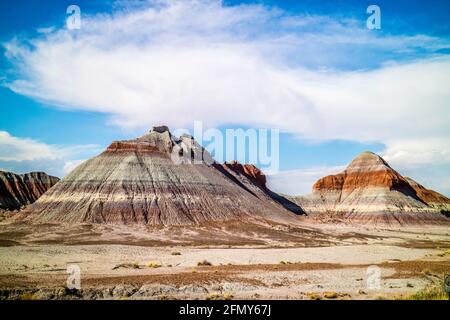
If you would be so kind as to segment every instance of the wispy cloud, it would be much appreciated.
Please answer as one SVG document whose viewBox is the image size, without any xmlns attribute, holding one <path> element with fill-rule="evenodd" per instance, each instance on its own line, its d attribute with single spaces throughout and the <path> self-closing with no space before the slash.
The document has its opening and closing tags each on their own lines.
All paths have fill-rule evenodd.
<svg viewBox="0 0 450 320">
<path fill-rule="evenodd" d="M 0 167 L 4 170 L 20 173 L 34 167 L 33 171 L 45 171 L 58 176 L 62 176 L 68 173 L 68 166 L 73 167 L 74 161 L 70 159 L 82 156 L 86 157 L 91 156 L 100 151 L 99 145 L 70 145 L 66 146 L 56 145 L 51 145 L 29 138 L 21 138 L 13 136 L 5 131 L 0 131 Z"/>
<path fill-rule="evenodd" d="M 12 136 L 6 131 L 0 131 L 0 160 L 5 161 L 22 161 L 26 160 L 49 159 L 56 159 L 57 155 L 57 150 L 53 147 L 41 142 L 30 139 L 23 139 Z"/>
</svg>

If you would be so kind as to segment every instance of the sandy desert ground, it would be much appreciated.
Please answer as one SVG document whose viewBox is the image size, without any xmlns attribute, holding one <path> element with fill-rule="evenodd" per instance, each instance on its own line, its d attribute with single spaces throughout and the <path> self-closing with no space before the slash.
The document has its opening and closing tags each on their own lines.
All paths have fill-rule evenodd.
<svg viewBox="0 0 450 320">
<path fill-rule="evenodd" d="M 3 223 L 0 227 L 0 298 L 5 299 L 296 299 L 358 299 L 401 298 L 429 288 L 441 285 L 444 275 L 450 273 L 450 229 L 446 227 L 412 227 L 371 228 L 342 225 L 305 223 L 299 226 L 274 225 L 266 226 L 230 222 L 207 226 L 184 228 L 179 227 L 155 228 L 141 226 L 79 225 L 46 224 L 36 225 Z M 70 264 L 79 266 L 81 273 L 81 290 L 67 290 L 67 268 Z M 377 270 L 381 271 L 380 288 L 372 286 Z"/>
</svg>

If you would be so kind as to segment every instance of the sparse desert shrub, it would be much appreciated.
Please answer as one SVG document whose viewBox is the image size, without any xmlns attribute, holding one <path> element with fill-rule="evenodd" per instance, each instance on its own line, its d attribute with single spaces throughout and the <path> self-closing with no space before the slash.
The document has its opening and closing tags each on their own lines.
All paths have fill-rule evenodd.
<svg viewBox="0 0 450 320">
<path fill-rule="evenodd" d="M 431 275 L 431 270 L 429 269 L 423 269 L 422 272 L 422 274 L 427 275 Z"/>
<path fill-rule="evenodd" d="M 235 297 L 231 294 L 226 293 L 226 294 L 223 295 L 223 299 L 226 300 L 231 300 Z"/>
<path fill-rule="evenodd" d="M 139 263 L 137 262 L 133 262 L 135 263 L 125 263 L 116 265 L 111 269 L 114 270 L 121 268 L 130 268 L 139 269 L 140 267 Z"/>
<path fill-rule="evenodd" d="M 319 294 L 315 293 L 307 293 L 307 297 L 311 300 L 321 300 L 322 298 Z"/>
<path fill-rule="evenodd" d="M 437 254 L 437 256 L 442 257 L 447 256 L 445 255 L 450 255 L 450 250 L 448 250 Z"/>
<path fill-rule="evenodd" d="M 335 292 L 325 292 L 324 295 L 325 298 L 328 299 L 334 299 L 338 298 L 338 294 Z"/>
<path fill-rule="evenodd" d="M 173 296 L 169 295 L 161 295 L 156 298 L 159 300 L 177 300 L 177 298 Z"/>
<path fill-rule="evenodd" d="M 202 261 L 197 263 L 198 266 L 212 266 L 212 263 L 206 260 L 204 260 Z"/>
<path fill-rule="evenodd" d="M 448 296 L 446 292 L 443 290 L 442 286 L 437 286 L 435 287 L 431 287 L 417 292 L 411 295 L 397 298 L 397 299 L 404 300 L 448 300 Z"/>
<path fill-rule="evenodd" d="M 289 261 L 288 261 L 280 261 L 279 264 L 284 265 L 289 265 L 293 263 Z"/>
<path fill-rule="evenodd" d="M 159 268 L 163 266 L 161 264 L 157 262 L 151 261 L 152 262 L 148 262 L 147 265 L 148 268 Z"/>
<path fill-rule="evenodd" d="M 177 251 L 173 251 L 175 252 L 171 252 L 172 257 L 173 256 L 177 256 L 181 255 L 181 253 Z"/>
<path fill-rule="evenodd" d="M 205 297 L 205 300 L 231 300 L 235 297 L 231 294 L 227 294 L 229 293 L 224 294 L 212 293 L 214 294 L 210 294 Z"/>
<path fill-rule="evenodd" d="M 18 298 L 18 300 L 38 300 L 38 298 L 32 293 L 25 293 L 21 294 Z"/>
</svg>

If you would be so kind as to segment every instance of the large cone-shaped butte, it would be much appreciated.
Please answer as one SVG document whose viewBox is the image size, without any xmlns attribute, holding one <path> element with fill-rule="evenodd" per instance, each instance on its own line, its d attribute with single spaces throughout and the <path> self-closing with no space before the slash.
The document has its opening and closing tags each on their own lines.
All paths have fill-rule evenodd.
<svg viewBox="0 0 450 320">
<path fill-rule="evenodd" d="M 113 142 L 104 152 L 80 165 L 32 205 L 19 215 L 18 219 L 36 221 L 56 221 L 74 223 L 84 222 L 105 223 L 136 223 L 154 225 L 185 225 L 232 219 L 268 219 L 287 222 L 297 218 L 294 213 L 286 209 L 244 172 L 233 170 L 228 166 L 214 163 L 210 155 L 189 136 L 173 137 L 166 126 L 154 128 L 151 132 L 138 139 Z M 191 163 L 193 158 L 197 159 L 195 164 Z"/>
<path fill-rule="evenodd" d="M 328 212 L 329 213 L 338 213 L 350 221 L 369 223 L 437 223 L 450 221 L 441 214 L 438 202 L 449 201 L 446 197 L 430 190 L 426 194 L 433 193 L 435 203 L 429 203 L 430 198 L 421 197 L 425 192 L 419 193 L 417 187 L 390 167 L 382 158 L 371 152 L 364 152 L 354 159 L 342 173 L 325 177 L 314 183 L 312 195 L 296 197 L 292 200 L 302 207 L 306 212 L 311 214 Z"/>
</svg>

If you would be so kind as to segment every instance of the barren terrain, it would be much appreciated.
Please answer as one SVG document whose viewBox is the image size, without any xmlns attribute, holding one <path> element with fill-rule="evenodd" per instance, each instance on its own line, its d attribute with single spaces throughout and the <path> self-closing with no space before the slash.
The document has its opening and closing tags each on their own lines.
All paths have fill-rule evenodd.
<svg viewBox="0 0 450 320">
<path fill-rule="evenodd" d="M 202 227 L 179 227 L 161 228 L 138 226 L 40 224 L 0 224 L 0 289 L 2 298 L 13 299 L 234 299 L 368 299 L 403 297 L 440 284 L 445 273 L 450 273 L 450 239 L 448 227 L 392 228 L 371 228 L 342 225 L 329 225 L 304 224 L 294 227 L 279 225 L 242 225 L 235 221 Z M 78 265 L 81 271 L 81 290 L 66 290 L 67 270 L 68 265 Z M 375 265 L 381 272 L 380 288 L 369 286 Z"/>
</svg>

